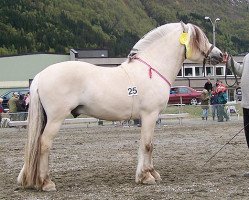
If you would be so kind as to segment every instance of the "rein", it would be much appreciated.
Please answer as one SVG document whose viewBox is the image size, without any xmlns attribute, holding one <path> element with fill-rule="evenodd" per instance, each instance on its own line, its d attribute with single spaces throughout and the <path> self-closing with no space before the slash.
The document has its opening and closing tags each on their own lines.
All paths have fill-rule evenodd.
<svg viewBox="0 0 249 200">
<path fill-rule="evenodd" d="M 227 81 L 227 76 L 228 62 L 226 62 L 225 75 L 225 81 L 228 87 L 232 87 L 235 86 L 235 83 L 238 87 L 239 85 L 238 80 L 235 70 L 234 61 L 232 57 L 233 56 L 229 56 L 228 59 L 230 57 L 231 59 L 231 68 L 235 78 L 235 82 L 233 84 L 229 85 Z"/>
<path fill-rule="evenodd" d="M 227 145 L 241 132 L 249 125 L 249 123 L 247 124 L 240 130 L 228 141 L 214 154 L 206 161 L 205 162 L 203 165 L 204 166 L 212 159 Z"/>
<path fill-rule="evenodd" d="M 171 83 L 168 81 L 166 77 L 165 77 L 158 71 L 145 61 L 140 58 L 136 56 L 133 56 L 132 59 L 138 60 L 140 62 L 144 64 L 149 68 L 149 73 L 148 71 L 150 79 L 152 78 L 152 71 L 153 71 L 160 77 L 171 87 Z"/>
</svg>

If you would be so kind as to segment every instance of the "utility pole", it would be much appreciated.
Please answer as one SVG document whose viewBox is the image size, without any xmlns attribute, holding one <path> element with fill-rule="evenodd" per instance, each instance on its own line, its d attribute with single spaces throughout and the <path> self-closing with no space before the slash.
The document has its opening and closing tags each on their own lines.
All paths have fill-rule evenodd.
<svg viewBox="0 0 249 200">
<path fill-rule="evenodd" d="M 216 18 L 214 22 L 212 20 L 210 17 L 206 16 L 205 19 L 205 20 L 209 20 L 211 22 L 213 29 L 213 44 L 215 47 L 216 43 L 216 36 L 215 38 L 216 32 L 216 24 L 219 20 L 220 22 L 220 18 Z M 215 65 L 213 66 L 214 72 L 214 81 L 216 82 L 217 81 L 216 72 L 216 66 Z"/>
</svg>

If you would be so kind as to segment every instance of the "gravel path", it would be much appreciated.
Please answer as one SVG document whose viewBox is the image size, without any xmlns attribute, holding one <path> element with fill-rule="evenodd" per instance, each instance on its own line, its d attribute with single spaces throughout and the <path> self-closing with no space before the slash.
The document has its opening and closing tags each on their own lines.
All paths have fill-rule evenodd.
<svg viewBox="0 0 249 200">
<path fill-rule="evenodd" d="M 9 200 L 16 199 L 66 199 L 113 200 L 175 199 L 249 199 L 249 178 L 243 177 L 243 173 L 249 170 L 248 151 L 245 142 L 243 131 L 209 162 L 205 164 L 205 162 L 242 128 L 242 119 L 233 118 L 231 121 L 220 123 L 209 120 L 205 121 L 198 119 L 183 119 L 183 125 L 179 126 L 176 120 L 168 121 L 162 125 L 156 127 L 154 141 L 154 165 L 163 179 L 159 184 L 147 186 L 135 184 L 134 178 L 137 161 L 137 153 L 140 134 L 140 127 L 115 127 L 111 125 L 100 126 L 92 125 L 88 128 L 79 125 L 75 126 L 70 125 L 63 126 L 55 140 L 50 159 L 51 175 L 57 186 L 57 191 L 49 193 L 32 190 L 23 190 L 17 186 L 16 179 L 23 163 L 23 149 L 26 137 L 26 130 L 13 128 L 0 129 L 0 153 L 1 157 L 0 168 L 0 198 Z"/>
</svg>

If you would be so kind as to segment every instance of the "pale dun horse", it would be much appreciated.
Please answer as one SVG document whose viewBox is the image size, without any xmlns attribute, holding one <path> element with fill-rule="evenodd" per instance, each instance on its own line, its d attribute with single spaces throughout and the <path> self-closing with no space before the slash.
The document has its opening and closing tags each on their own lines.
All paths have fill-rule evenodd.
<svg viewBox="0 0 249 200">
<path fill-rule="evenodd" d="M 53 140 L 60 128 L 65 118 L 71 113 L 75 116 L 82 114 L 86 114 L 100 119 L 111 120 L 120 120 L 141 118 L 142 124 L 140 145 L 138 155 L 138 162 L 135 179 L 136 183 L 153 184 L 161 180 L 159 173 L 155 170 L 152 159 L 154 127 L 159 114 L 167 104 L 169 96 L 170 87 L 173 83 L 186 57 L 195 62 L 201 62 L 208 57 L 212 64 L 216 64 L 222 61 L 222 52 L 217 48 L 211 45 L 202 30 L 196 26 L 191 24 L 185 24 L 181 22 L 168 24 L 159 27 L 151 31 L 135 44 L 129 58 L 119 66 L 110 68 L 96 66 L 88 63 L 76 61 L 69 61 L 51 65 L 35 76 L 30 89 L 30 93 L 31 97 L 28 118 L 28 137 L 26 145 L 24 163 L 23 167 L 18 177 L 18 183 L 25 188 L 32 188 L 41 189 L 45 191 L 51 191 L 56 190 L 55 184 L 51 180 L 49 176 L 49 155 Z"/>
</svg>

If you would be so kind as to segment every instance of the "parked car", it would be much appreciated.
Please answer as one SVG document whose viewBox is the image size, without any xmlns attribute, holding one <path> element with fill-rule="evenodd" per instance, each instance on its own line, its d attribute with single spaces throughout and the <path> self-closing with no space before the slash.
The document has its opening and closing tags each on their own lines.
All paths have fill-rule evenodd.
<svg viewBox="0 0 249 200">
<path fill-rule="evenodd" d="M 28 92 L 29 92 L 29 88 L 25 88 L 23 89 L 13 89 L 6 92 L 0 96 L 3 100 L 2 105 L 5 111 L 6 110 L 8 109 L 8 105 L 7 104 L 9 100 L 13 95 L 14 92 L 16 92 L 20 94 L 18 95 L 25 94 Z"/>
<path fill-rule="evenodd" d="M 172 104 L 181 104 L 179 103 L 195 105 L 199 103 L 200 101 L 201 92 L 197 91 L 194 89 L 190 87 L 186 86 L 177 86 L 175 87 L 171 87 L 170 91 L 169 102 L 167 103 Z"/>
</svg>

